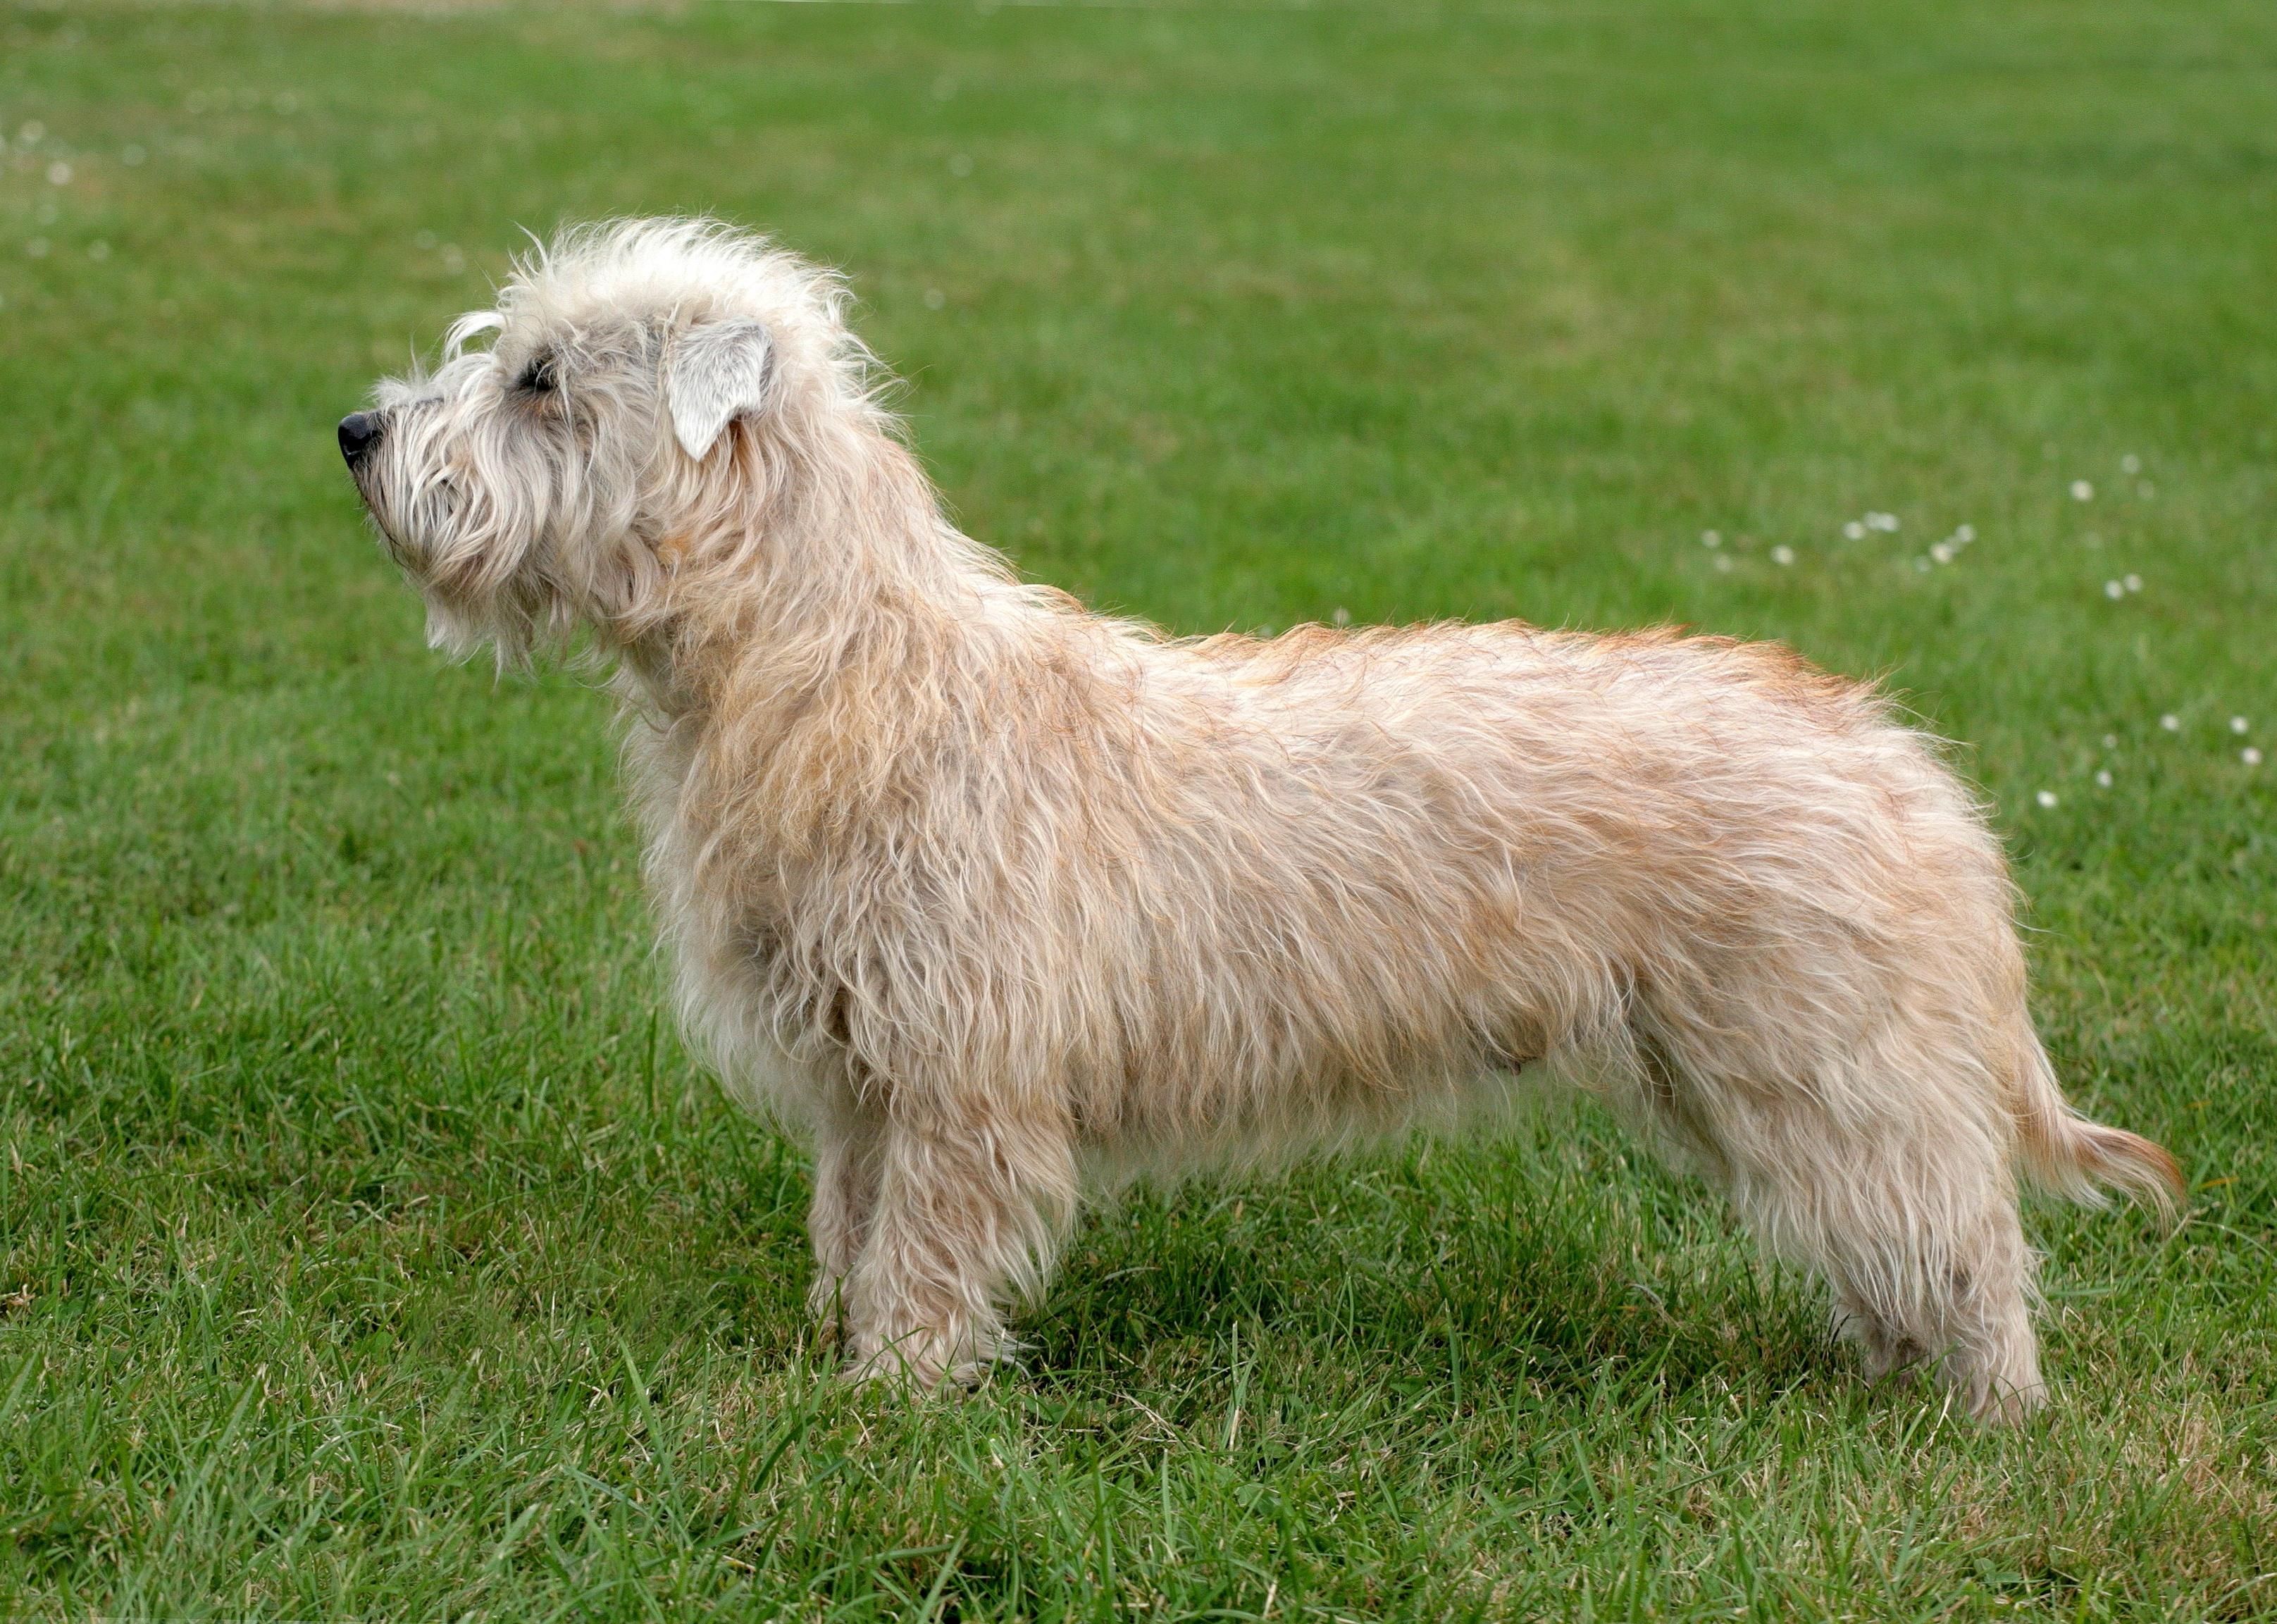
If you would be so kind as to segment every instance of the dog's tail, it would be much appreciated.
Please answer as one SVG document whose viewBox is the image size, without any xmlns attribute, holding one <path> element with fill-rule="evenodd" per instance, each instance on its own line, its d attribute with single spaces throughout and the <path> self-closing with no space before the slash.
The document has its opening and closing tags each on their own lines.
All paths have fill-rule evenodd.
<svg viewBox="0 0 2277 1624">
<path fill-rule="evenodd" d="M 2025 1171 L 2041 1186 L 2085 1204 L 2101 1205 L 2106 1186 L 2152 1205 L 2163 1221 L 2172 1224 L 2187 1195 L 2187 1186 L 2178 1163 L 2163 1147 L 2131 1132 L 2098 1124 L 2077 1114 L 2064 1099 L 2058 1078 L 2036 1033 L 2026 1025 L 2022 1036 L 2018 1114 Z"/>
</svg>

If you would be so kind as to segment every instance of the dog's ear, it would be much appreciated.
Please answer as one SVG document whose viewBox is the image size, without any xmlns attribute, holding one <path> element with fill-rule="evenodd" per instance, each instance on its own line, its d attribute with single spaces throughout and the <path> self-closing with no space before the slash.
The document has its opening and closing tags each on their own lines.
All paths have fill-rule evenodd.
<svg viewBox="0 0 2277 1624">
<path fill-rule="evenodd" d="M 730 319 L 706 323 L 675 335 L 668 346 L 664 370 L 665 396 L 676 436 L 689 456 L 699 460 L 707 454 L 728 423 L 738 416 L 760 410 L 765 406 L 773 372 L 773 344 L 764 325 L 755 321 Z"/>
</svg>

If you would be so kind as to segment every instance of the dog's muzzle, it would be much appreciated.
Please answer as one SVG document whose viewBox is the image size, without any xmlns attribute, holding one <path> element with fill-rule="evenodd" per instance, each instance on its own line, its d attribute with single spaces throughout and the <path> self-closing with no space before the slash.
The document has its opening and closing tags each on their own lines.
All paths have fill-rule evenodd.
<svg viewBox="0 0 2277 1624">
<path fill-rule="evenodd" d="M 378 413 L 356 412 L 344 418 L 339 425 L 338 437 L 342 454 L 351 471 L 358 470 L 381 439 L 384 422 Z"/>
</svg>

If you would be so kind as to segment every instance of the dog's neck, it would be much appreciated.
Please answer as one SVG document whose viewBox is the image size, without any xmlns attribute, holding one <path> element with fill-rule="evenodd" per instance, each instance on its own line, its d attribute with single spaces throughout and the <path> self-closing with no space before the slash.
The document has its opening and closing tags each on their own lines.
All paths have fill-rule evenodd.
<svg viewBox="0 0 2277 1624">
<path fill-rule="evenodd" d="M 642 717 L 758 781 L 795 775 L 774 790 L 779 798 L 854 795 L 890 770 L 910 741 L 960 721 L 1042 626 L 1064 614 L 1053 595 L 1019 584 L 1001 556 L 961 535 L 943 516 L 932 485 L 907 449 L 868 424 L 842 423 L 824 436 L 803 435 L 803 456 L 758 438 L 741 444 L 731 498 L 670 538 L 669 579 L 659 612 L 620 644 L 621 690 Z"/>
</svg>

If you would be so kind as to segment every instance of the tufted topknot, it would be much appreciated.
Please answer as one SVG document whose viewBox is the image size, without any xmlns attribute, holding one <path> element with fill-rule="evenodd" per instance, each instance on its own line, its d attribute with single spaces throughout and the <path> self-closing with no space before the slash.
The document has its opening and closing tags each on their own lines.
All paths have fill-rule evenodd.
<svg viewBox="0 0 2277 1624">
<path fill-rule="evenodd" d="M 567 227 L 516 260 L 494 311 L 468 316 L 453 331 L 454 344 L 484 329 L 498 329 L 502 347 L 538 342 L 605 343 L 632 327 L 689 328 L 722 318 L 752 320 L 765 325 L 781 366 L 812 403 L 872 411 L 880 369 L 844 320 L 849 293 L 842 276 L 775 245 L 766 237 L 710 218 L 641 218 Z"/>
</svg>

